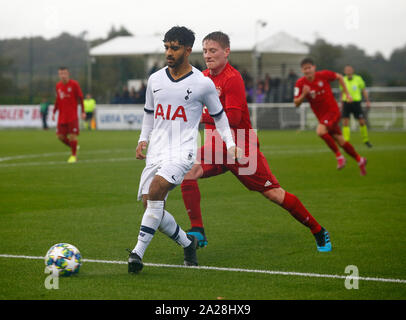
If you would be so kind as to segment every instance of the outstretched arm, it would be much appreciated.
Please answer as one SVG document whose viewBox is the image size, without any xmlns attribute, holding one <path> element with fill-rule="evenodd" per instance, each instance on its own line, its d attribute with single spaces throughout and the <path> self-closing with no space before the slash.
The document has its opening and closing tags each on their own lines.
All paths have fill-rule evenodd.
<svg viewBox="0 0 406 320">
<path fill-rule="evenodd" d="M 218 94 L 215 87 L 213 83 L 210 79 L 207 79 L 207 90 L 203 96 L 203 104 L 207 106 L 207 110 L 209 114 L 213 119 L 217 130 L 226 145 L 228 151 L 234 158 L 239 159 L 242 154 L 241 148 L 236 147 L 232 134 L 227 116 L 225 112 L 219 99 Z"/>
<path fill-rule="evenodd" d="M 353 99 L 352 97 L 349 93 L 348 89 L 346 85 L 342 75 L 338 73 L 336 73 L 336 78 L 339 82 L 339 83 L 343 89 L 344 93 L 345 93 L 347 98 L 347 102 L 351 103 L 352 101 L 353 103 Z"/>
<path fill-rule="evenodd" d="M 362 92 L 363 95 L 366 103 L 366 107 L 369 108 L 370 108 L 370 102 L 368 92 L 366 89 L 363 89 Z"/>
</svg>

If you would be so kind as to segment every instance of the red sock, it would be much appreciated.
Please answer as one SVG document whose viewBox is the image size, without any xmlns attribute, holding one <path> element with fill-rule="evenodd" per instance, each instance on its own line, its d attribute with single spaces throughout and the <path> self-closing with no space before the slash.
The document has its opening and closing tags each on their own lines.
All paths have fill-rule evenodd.
<svg viewBox="0 0 406 320">
<path fill-rule="evenodd" d="M 342 147 L 346 152 L 347 153 L 352 157 L 358 162 L 360 161 L 360 157 L 358 153 L 357 153 L 352 145 L 348 142 L 346 142 Z"/>
<path fill-rule="evenodd" d="M 332 137 L 329 133 L 325 133 L 324 135 L 320 136 L 326 143 L 331 150 L 336 154 L 336 157 L 340 156 L 341 154 L 338 147 L 337 146 L 334 139 Z"/>
<path fill-rule="evenodd" d="M 313 234 L 317 233 L 321 230 L 321 226 L 318 223 L 303 205 L 299 199 L 295 195 L 285 192 L 285 197 L 283 202 L 281 206 L 286 210 L 298 221 L 309 228 Z"/>
<path fill-rule="evenodd" d="M 70 140 L 70 145 L 73 157 L 74 156 L 76 156 L 77 148 L 77 140 L 72 140 L 71 142 Z"/>
<path fill-rule="evenodd" d="M 200 203 L 201 197 L 199 188 L 196 180 L 184 180 L 181 186 L 181 190 L 184 203 L 186 209 L 190 219 L 192 227 L 199 227 L 203 228 L 203 223 L 201 213 Z"/>
</svg>

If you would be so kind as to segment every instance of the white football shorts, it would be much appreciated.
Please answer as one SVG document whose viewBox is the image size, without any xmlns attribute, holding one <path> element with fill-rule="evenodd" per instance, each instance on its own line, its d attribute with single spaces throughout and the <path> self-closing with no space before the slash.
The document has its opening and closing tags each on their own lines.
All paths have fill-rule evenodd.
<svg viewBox="0 0 406 320">
<path fill-rule="evenodd" d="M 193 158 L 189 161 L 181 161 L 165 160 L 159 163 L 155 164 L 147 164 L 143 171 L 141 175 L 138 193 L 138 200 L 142 200 L 142 195 L 148 194 L 150 185 L 155 175 L 161 176 L 175 187 L 183 182 L 184 177 L 188 171 L 190 171 L 194 163 Z M 166 195 L 165 200 L 166 200 L 168 195 Z"/>
</svg>

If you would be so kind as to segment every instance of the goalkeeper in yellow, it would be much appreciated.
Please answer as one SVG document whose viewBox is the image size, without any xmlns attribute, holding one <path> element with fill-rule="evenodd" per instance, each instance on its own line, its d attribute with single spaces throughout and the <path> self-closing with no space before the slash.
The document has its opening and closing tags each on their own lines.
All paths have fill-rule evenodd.
<svg viewBox="0 0 406 320">
<path fill-rule="evenodd" d="M 354 68 L 350 65 L 345 65 L 344 72 L 345 76 L 343 78 L 349 93 L 353 99 L 352 103 L 347 101 L 347 97 L 340 84 L 340 89 L 342 93 L 341 97 L 342 107 L 342 128 L 343 136 L 346 141 L 350 141 L 350 130 L 349 123 L 351 112 L 359 122 L 360 130 L 362 137 L 363 141 L 369 148 L 373 147 L 369 141 L 368 132 L 365 116 L 361 106 L 362 96 L 365 98 L 366 106 L 368 111 L 370 107 L 370 103 L 367 90 L 366 92 L 365 84 L 361 76 L 354 74 Z"/>
</svg>

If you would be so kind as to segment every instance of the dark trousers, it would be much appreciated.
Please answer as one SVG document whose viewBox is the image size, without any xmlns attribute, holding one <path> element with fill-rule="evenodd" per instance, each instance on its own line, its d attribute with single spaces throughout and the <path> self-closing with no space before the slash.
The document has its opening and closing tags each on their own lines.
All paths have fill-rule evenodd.
<svg viewBox="0 0 406 320">
<path fill-rule="evenodd" d="M 47 114 L 48 114 L 47 112 L 43 113 L 41 112 L 42 123 L 43 129 L 48 129 L 47 120 Z"/>
</svg>

